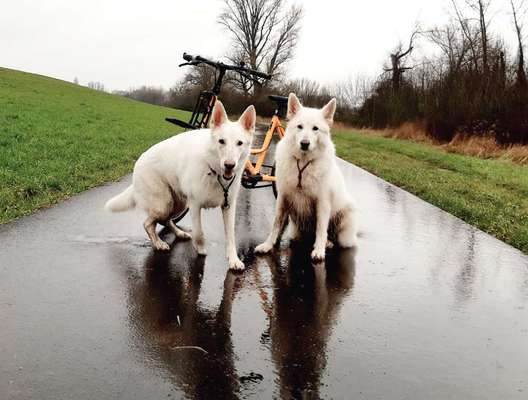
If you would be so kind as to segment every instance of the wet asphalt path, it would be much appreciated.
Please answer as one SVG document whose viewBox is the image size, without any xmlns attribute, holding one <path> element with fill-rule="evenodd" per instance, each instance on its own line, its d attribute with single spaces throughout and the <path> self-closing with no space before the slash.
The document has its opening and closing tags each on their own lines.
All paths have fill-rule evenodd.
<svg viewBox="0 0 528 400">
<path fill-rule="evenodd" d="M 238 208 L 237 231 L 239 250 L 249 268 L 242 274 L 227 273 L 220 210 L 207 211 L 203 217 L 209 254 L 206 258 L 197 257 L 189 242 L 175 243 L 170 255 L 152 252 L 142 228 L 140 212 L 109 215 L 101 209 L 106 199 L 124 189 L 131 179 L 92 190 L 52 208 L 0 228 L 0 399 L 146 399 L 179 398 L 213 399 L 228 398 L 442 399 L 527 399 L 528 391 L 528 257 L 413 196 L 345 162 L 340 162 L 350 191 L 355 194 L 360 212 L 361 237 L 358 251 L 346 251 L 331 255 L 323 268 L 310 265 L 309 250 L 285 243 L 273 256 L 254 258 L 251 249 L 265 237 L 273 217 L 274 200 L 270 189 L 255 191 L 242 190 Z M 189 226 L 188 216 L 181 223 Z"/>
</svg>

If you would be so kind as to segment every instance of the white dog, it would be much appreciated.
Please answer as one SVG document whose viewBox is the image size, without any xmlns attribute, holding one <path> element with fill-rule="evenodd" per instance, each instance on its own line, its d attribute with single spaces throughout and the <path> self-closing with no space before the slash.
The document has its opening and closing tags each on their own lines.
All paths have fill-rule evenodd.
<svg viewBox="0 0 528 400">
<path fill-rule="evenodd" d="M 330 137 L 330 132 L 336 107 L 336 100 L 332 99 L 324 108 L 316 109 L 303 107 L 294 93 L 289 95 L 288 108 L 288 117 L 289 121 L 284 138 L 278 144 L 276 150 L 276 174 L 278 194 L 275 218 L 271 232 L 265 242 L 255 248 L 256 253 L 268 253 L 278 241 L 289 218 L 293 238 L 299 238 L 302 233 L 315 233 L 315 242 L 311 256 L 314 261 L 324 261 L 326 247 L 333 244 L 327 240 L 329 236 L 338 245 L 344 248 L 355 246 L 357 238 L 354 205 L 345 188 L 345 182 L 335 160 L 335 148 Z"/>
<path fill-rule="evenodd" d="M 148 217 L 144 223 L 144 227 L 155 249 L 164 251 L 169 250 L 169 245 L 161 239 L 156 231 L 157 223 L 168 226 L 179 239 L 190 239 L 192 236 L 178 228 L 170 218 L 188 207 L 191 213 L 193 246 L 200 255 L 206 255 L 204 236 L 201 221 L 201 208 L 222 207 L 226 239 L 226 251 L 230 269 L 243 269 L 244 265 L 237 255 L 234 230 L 235 224 L 236 199 L 239 191 L 242 172 L 249 153 L 253 136 L 255 131 L 256 115 L 254 106 L 248 107 L 237 122 L 229 121 L 222 103 L 217 100 L 212 113 L 211 128 L 187 132 L 177 135 L 155 145 L 141 155 L 135 165 L 133 175 L 133 184 L 122 193 L 108 201 L 105 207 L 114 212 L 127 210 L 136 206 L 146 211 Z"/>
</svg>

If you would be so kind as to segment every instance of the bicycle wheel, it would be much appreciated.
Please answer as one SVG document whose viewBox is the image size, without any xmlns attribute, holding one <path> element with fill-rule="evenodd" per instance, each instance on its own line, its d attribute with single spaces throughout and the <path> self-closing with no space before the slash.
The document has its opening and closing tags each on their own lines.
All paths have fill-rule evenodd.
<svg viewBox="0 0 528 400">
<path fill-rule="evenodd" d="M 174 216 L 171 218 L 174 223 L 176 224 L 183 219 L 188 212 L 189 210 L 189 208 L 186 208 L 178 214 Z"/>
</svg>

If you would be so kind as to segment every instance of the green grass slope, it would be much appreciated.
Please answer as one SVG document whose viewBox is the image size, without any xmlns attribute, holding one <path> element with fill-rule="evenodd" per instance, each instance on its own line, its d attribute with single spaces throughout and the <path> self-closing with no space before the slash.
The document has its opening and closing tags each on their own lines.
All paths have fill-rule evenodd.
<svg viewBox="0 0 528 400">
<path fill-rule="evenodd" d="M 486 160 L 473 157 L 447 153 L 438 147 L 401 140 L 372 136 L 350 132 L 338 132 L 334 137 L 338 155 L 388 181 L 457 216 L 467 222 L 528 253 L 528 167 L 501 160 Z"/>
<path fill-rule="evenodd" d="M 136 158 L 151 145 L 178 132 L 178 128 L 164 121 L 165 117 L 170 115 L 184 117 L 184 113 L 166 108 L 154 106 L 98 91 L 55 79 L 8 69 L 0 68 L 0 223 L 4 223 L 61 200 L 94 186 L 116 179 L 131 171 Z"/>
</svg>

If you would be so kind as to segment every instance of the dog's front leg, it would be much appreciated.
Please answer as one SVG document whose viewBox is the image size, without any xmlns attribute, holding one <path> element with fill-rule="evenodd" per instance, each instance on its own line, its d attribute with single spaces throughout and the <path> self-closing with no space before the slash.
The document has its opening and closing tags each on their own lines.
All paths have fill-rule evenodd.
<svg viewBox="0 0 528 400">
<path fill-rule="evenodd" d="M 226 246 L 226 253 L 228 260 L 229 268 L 233 270 L 243 270 L 245 267 L 243 262 L 239 258 L 237 254 L 235 235 L 235 224 L 236 202 L 237 201 L 233 200 L 231 206 L 227 208 L 222 208 L 222 212 L 224 223 Z"/>
<path fill-rule="evenodd" d="M 272 229 L 266 241 L 259 245 L 255 248 L 255 252 L 263 254 L 270 252 L 271 250 L 278 240 L 283 230 L 288 217 L 288 213 L 285 206 L 284 196 L 278 195 L 276 206 L 276 210 L 275 217 Z"/>
<path fill-rule="evenodd" d="M 192 242 L 193 246 L 199 255 L 206 255 L 207 253 L 205 247 L 205 242 L 204 235 L 202 227 L 201 218 L 201 207 L 196 205 L 191 205 L 190 208 L 192 223 Z"/>
<path fill-rule="evenodd" d="M 312 260 L 317 262 L 325 260 L 325 253 L 327 241 L 328 233 L 328 229 L 331 211 L 331 205 L 329 199 L 323 199 L 325 198 L 319 200 L 316 207 L 317 218 L 316 225 L 316 237 L 315 241 L 314 248 L 311 254 Z"/>
</svg>

